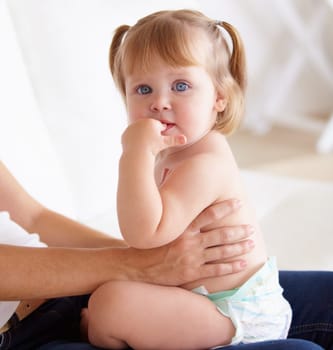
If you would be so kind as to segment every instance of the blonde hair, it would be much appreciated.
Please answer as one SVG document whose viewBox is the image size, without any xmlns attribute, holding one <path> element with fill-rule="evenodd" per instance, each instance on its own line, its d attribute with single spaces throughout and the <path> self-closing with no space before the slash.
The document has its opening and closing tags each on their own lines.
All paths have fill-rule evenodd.
<svg viewBox="0 0 333 350">
<path fill-rule="evenodd" d="M 246 81 L 245 54 L 243 45 L 240 36 L 234 27 L 227 23 L 213 20 L 198 11 L 190 10 L 176 10 L 174 11 L 160 11 L 149 15 L 139 20 L 134 26 L 122 25 L 116 29 L 110 48 L 109 62 L 113 79 L 125 99 L 125 74 L 130 72 L 139 67 L 143 70 L 148 70 L 152 61 L 157 55 L 168 64 L 175 67 L 196 65 L 201 64 L 198 60 L 196 53 L 202 51 L 201 47 L 196 47 L 197 37 L 194 33 L 204 33 L 208 38 L 210 52 L 206 53 L 205 62 L 206 68 L 212 79 L 218 92 L 227 100 L 225 111 L 218 113 L 214 129 L 226 134 L 233 132 L 238 126 L 242 118 L 244 110 L 244 100 Z M 222 27 L 230 35 L 232 43 L 232 53 L 222 32 Z"/>
</svg>

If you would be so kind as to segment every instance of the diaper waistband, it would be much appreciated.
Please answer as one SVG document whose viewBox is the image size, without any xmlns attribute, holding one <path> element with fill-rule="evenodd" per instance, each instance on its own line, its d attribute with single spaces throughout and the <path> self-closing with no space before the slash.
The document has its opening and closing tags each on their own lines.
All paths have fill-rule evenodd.
<svg viewBox="0 0 333 350">
<path fill-rule="evenodd" d="M 268 294 L 272 292 L 276 293 L 278 287 L 279 292 L 283 291 L 279 284 L 277 264 L 275 255 L 268 258 L 265 264 L 240 287 L 235 289 L 205 294 L 210 300 L 214 301 L 223 298 L 232 297 L 233 300 L 242 299 L 250 297 L 256 297 L 261 296 L 264 294 Z M 200 289 L 196 288 L 194 291 L 201 294 Z M 251 288 L 253 289 L 253 293 L 251 293 Z"/>
</svg>

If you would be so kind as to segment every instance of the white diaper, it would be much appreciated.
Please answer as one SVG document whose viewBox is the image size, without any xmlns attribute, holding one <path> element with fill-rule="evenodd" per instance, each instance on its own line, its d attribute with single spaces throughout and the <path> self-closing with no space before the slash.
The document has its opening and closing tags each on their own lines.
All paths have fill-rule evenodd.
<svg viewBox="0 0 333 350">
<path fill-rule="evenodd" d="M 206 296 L 213 302 L 221 313 L 231 319 L 235 327 L 236 331 L 235 335 L 229 345 L 244 343 L 250 343 L 269 340 L 280 339 L 286 339 L 291 321 L 292 314 L 290 305 L 282 295 L 283 290 L 280 285 L 278 279 L 278 272 L 275 257 L 270 257 L 264 266 L 239 288 L 234 290 L 218 292 L 209 294 L 203 285 L 197 288 L 192 291 Z"/>
</svg>

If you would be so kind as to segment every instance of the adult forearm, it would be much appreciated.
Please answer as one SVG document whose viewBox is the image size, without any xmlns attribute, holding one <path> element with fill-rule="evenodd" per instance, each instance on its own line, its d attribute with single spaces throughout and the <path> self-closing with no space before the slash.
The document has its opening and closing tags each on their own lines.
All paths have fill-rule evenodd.
<svg viewBox="0 0 333 350">
<path fill-rule="evenodd" d="M 245 268 L 244 254 L 252 250 L 254 245 L 248 239 L 254 230 L 249 226 L 225 227 L 218 228 L 201 234 L 193 235 L 201 227 L 206 227 L 214 221 L 217 226 L 217 220 L 233 212 L 240 206 L 236 202 L 228 201 L 209 208 L 194 221 L 186 233 L 168 245 L 155 249 L 141 250 L 130 248 L 102 248 L 98 249 L 60 248 L 32 248 L 4 245 L 0 245 L 0 300 L 11 300 L 34 299 L 83 294 L 91 292 L 102 284 L 110 280 L 129 280 L 168 285 L 179 285 L 199 279 L 227 274 L 240 271 Z"/>
<path fill-rule="evenodd" d="M 42 207 L 42 209 L 32 222 L 29 228 L 27 228 L 30 233 L 38 233 L 43 241 L 49 246 L 58 247 L 94 248 L 103 247 L 125 247 L 126 245 L 123 240 L 116 239 L 106 234 L 91 228 L 48 209 Z"/>
<path fill-rule="evenodd" d="M 94 247 L 113 246 L 125 246 L 124 242 L 114 239 L 107 235 L 72 220 L 46 208 L 27 193 L 25 190 L 12 175 L 0 160 L 0 211 L 5 211 L 9 212 L 11 219 L 27 231 L 31 233 L 38 233 L 43 241 L 50 246 Z"/>
<path fill-rule="evenodd" d="M 2 282 L 0 285 L 0 300 L 18 300 L 25 299 L 46 298 L 70 295 L 77 295 L 91 292 L 100 285 L 112 279 L 124 279 L 135 278 L 134 273 L 124 259 L 125 255 L 122 251 L 127 249 L 90 249 L 62 248 L 32 248 L 0 245 L 0 279 Z"/>
</svg>

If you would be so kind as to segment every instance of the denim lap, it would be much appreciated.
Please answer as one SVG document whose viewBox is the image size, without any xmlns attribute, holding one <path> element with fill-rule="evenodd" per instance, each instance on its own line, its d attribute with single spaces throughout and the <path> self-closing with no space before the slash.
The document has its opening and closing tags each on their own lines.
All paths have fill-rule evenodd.
<svg viewBox="0 0 333 350">
<path fill-rule="evenodd" d="M 292 323 L 289 331 L 288 338 L 299 339 L 305 339 L 318 344 L 326 350 L 333 350 L 333 272 L 327 271 L 280 271 L 280 281 L 281 285 L 284 289 L 284 295 L 291 305 L 293 310 L 293 314 Z"/>
<path fill-rule="evenodd" d="M 37 349 L 38 350 L 94 350 L 99 349 L 87 343 L 77 342 L 73 342 L 69 343 L 68 341 L 56 341 L 43 345 Z"/>
<path fill-rule="evenodd" d="M 26 318 L 20 322 L 14 327 L 0 336 L 0 350 L 14 349 L 21 350 L 37 349 L 40 345 L 45 344 L 54 340 L 65 339 L 71 341 L 79 341 L 80 335 L 79 328 L 81 308 L 86 305 L 88 297 L 83 295 L 82 297 L 71 297 L 52 299 L 48 301 Z"/>
</svg>

